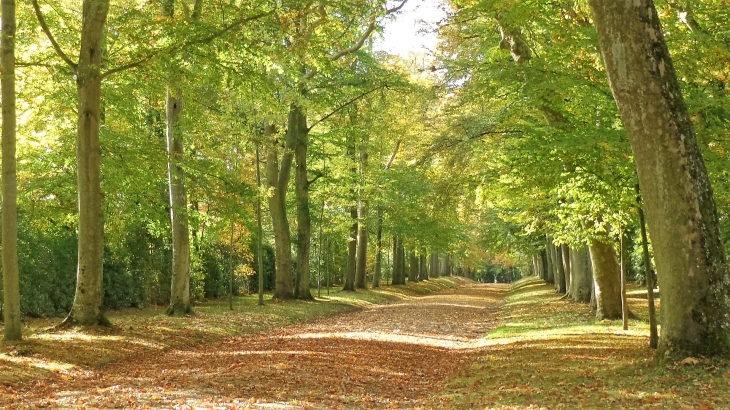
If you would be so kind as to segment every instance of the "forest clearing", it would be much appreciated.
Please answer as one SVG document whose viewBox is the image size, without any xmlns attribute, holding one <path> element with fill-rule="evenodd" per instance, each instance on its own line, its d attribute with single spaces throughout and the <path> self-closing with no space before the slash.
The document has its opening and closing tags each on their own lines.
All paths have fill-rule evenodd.
<svg viewBox="0 0 730 410">
<path fill-rule="evenodd" d="M 0 373 L 2 377 L 0 404 L 3 408 L 270 408 L 293 409 L 362 408 L 464 409 L 479 408 L 723 408 L 730 405 L 730 369 L 727 362 L 700 358 L 687 364 L 657 365 L 648 347 L 645 299 L 631 297 L 631 304 L 638 314 L 628 331 L 622 331 L 620 321 L 600 322 L 580 310 L 580 305 L 560 299 L 551 287 L 535 277 L 511 285 L 479 284 L 466 279 L 448 278 L 402 288 L 390 287 L 353 299 L 335 297 L 303 303 L 291 310 L 277 305 L 261 307 L 238 300 L 234 311 L 200 309 L 199 316 L 140 322 L 112 315 L 120 328 L 99 328 L 83 333 L 67 331 L 36 334 L 10 352 L 6 346 L 0 357 Z M 339 303 L 335 308 L 316 305 Z"/>
</svg>

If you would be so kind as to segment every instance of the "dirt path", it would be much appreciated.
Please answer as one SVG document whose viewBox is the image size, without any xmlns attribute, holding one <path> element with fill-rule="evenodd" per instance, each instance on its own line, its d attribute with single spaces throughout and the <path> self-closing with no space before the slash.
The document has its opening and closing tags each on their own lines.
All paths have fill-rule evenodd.
<svg viewBox="0 0 730 410">
<path fill-rule="evenodd" d="M 188 350 L 175 350 L 114 364 L 95 370 L 79 370 L 49 383 L 38 382 L 24 386 L 16 392 L 12 403 L 0 396 L 0 406 L 17 409 L 20 401 L 30 407 L 73 408 L 394 408 L 432 408 L 449 406 L 432 395 L 448 377 L 468 366 L 480 338 L 497 324 L 499 305 L 508 288 L 495 285 L 472 285 L 432 295 L 412 298 L 396 304 L 376 306 L 362 311 L 264 333 L 242 336 Z"/>
</svg>

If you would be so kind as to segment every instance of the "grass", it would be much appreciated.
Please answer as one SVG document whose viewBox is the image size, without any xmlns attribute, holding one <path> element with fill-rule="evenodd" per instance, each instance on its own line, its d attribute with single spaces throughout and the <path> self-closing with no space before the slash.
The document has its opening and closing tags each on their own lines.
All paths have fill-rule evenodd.
<svg viewBox="0 0 730 410">
<path fill-rule="evenodd" d="M 60 331 L 46 331 L 51 327 L 59 323 L 61 319 L 32 319 L 24 322 L 24 341 L 17 343 L 0 343 L 0 384 L 7 384 L 25 380 L 43 380 L 55 374 L 62 374 L 70 369 L 82 369 L 106 366 L 121 360 L 156 354 L 172 349 L 183 349 L 237 335 L 270 330 L 280 327 L 360 309 L 375 304 L 386 304 L 428 293 L 458 287 L 460 278 L 448 277 L 400 286 L 387 286 L 355 292 L 345 292 L 332 288 L 328 297 L 324 291 L 322 297 L 312 301 L 297 301 L 275 302 L 268 296 L 264 306 L 259 306 L 257 295 L 234 297 L 233 310 L 229 310 L 228 299 L 209 301 L 196 305 L 194 315 L 179 318 L 169 317 L 164 314 L 165 307 L 151 307 L 107 312 L 108 317 L 114 326 L 110 328 L 101 327 L 79 328 Z"/>
<path fill-rule="evenodd" d="M 500 326 L 485 336 L 484 348 L 477 351 L 474 364 L 445 387 L 440 394 L 451 402 L 453 408 L 689 408 L 730 408 L 730 369 L 726 361 L 697 358 L 697 365 L 668 364 L 658 365 L 648 344 L 646 291 L 634 285 L 628 291 L 630 307 L 638 318 L 629 321 L 629 331 L 622 330 L 621 321 L 596 321 L 586 305 L 561 300 L 552 287 L 535 278 L 527 278 L 516 283 L 505 300 Z"/>
</svg>

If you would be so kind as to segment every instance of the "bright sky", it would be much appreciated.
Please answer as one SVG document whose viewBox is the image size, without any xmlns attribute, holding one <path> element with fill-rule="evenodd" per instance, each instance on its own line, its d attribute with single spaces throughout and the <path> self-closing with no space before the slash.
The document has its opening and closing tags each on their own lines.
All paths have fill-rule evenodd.
<svg viewBox="0 0 730 410">
<path fill-rule="evenodd" d="M 435 33 L 424 33 L 419 31 L 426 29 L 430 31 L 436 27 L 436 23 L 445 17 L 445 12 L 439 8 L 443 6 L 441 0 L 409 0 L 394 20 L 386 21 L 382 39 L 376 39 L 374 46 L 375 51 L 385 51 L 392 54 L 407 56 L 409 52 L 424 52 L 428 50 L 435 50 L 437 38 Z M 395 1 L 389 1 L 389 7 L 396 5 Z"/>
</svg>

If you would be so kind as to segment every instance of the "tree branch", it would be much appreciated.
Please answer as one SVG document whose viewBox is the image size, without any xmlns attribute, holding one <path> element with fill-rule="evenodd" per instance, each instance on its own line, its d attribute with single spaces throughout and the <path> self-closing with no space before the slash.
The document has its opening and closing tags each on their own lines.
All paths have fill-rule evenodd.
<svg viewBox="0 0 730 410">
<path fill-rule="evenodd" d="M 312 124 L 307 130 L 307 132 L 311 131 L 315 126 L 325 121 L 334 115 L 338 112 L 368 95 L 376 91 L 384 88 L 388 88 L 387 83 L 382 85 L 361 94 L 350 100 L 344 104 L 338 107 L 334 110 L 317 121 Z"/>
<path fill-rule="evenodd" d="M 114 74 L 128 69 L 135 68 L 147 62 L 160 55 L 169 54 L 173 54 L 193 45 L 207 43 L 219 37 L 237 27 L 248 22 L 260 19 L 270 15 L 275 11 L 271 10 L 267 12 L 249 17 L 245 17 L 235 21 L 222 29 L 206 37 L 193 39 L 182 44 L 168 49 L 156 50 L 136 61 L 110 69 L 101 75 L 102 79 Z"/>
<path fill-rule="evenodd" d="M 37 0 L 32 0 L 32 4 L 36 15 L 40 25 L 42 29 L 48 38 L 59 57 L 71 67 L 74 71 L 77 70 L 78 64 L 74 62 L 68 56 L 61 48 L 55 39 L 50 30 L 41 11 Z"/>
<path fill-rule="evenodd" d="M 398 140 L 396 143 L 394 150 L 389 159 L 384 169 L 386 170 L 390 169 L 391 166 L 399 150 L 402 140 Z"/>
</svg>

